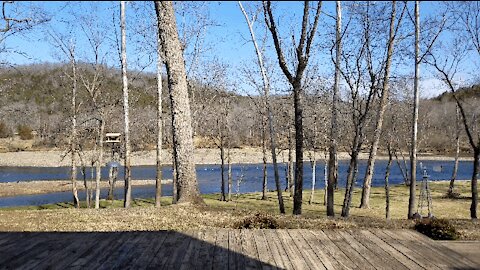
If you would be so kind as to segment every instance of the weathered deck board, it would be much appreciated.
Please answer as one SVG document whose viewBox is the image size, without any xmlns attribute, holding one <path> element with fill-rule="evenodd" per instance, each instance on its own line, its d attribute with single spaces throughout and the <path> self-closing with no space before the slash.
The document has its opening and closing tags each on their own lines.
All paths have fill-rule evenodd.
<svg viewBox="0 0 480 270">
<path fill-rule="evenodd" d="M 409 230 L 260 230 L 203 229 L 184 232 L 165 231 L 153 232 L 75 233 L 0 233 L 0 269 L 116 269 L 120 268 L 137 269 L 368 269 L 480 269 L 480 265 L 470 261 L 461 255 L 422 235 Z"/>
</svg>

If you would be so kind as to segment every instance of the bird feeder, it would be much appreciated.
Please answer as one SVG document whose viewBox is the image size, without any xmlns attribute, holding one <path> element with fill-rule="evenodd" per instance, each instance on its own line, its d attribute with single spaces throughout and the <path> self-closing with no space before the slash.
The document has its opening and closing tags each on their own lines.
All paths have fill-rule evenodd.
<svg viewBox="0 0 480 270">
<path fill-rule="evenodd" d="M 120 137 L 121 133 L 106 133 L 106 138 L 105 142 L 108 143 L 120 143 L 121 141 L 120 142 Z"/>
</svg>

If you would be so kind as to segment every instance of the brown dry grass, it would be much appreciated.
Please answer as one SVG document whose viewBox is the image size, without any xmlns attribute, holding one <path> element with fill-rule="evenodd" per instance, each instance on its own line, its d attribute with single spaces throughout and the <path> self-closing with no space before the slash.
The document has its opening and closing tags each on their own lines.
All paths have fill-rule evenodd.
<svg viewBox="0 0 480 270">
<path fill-rule="evenodd" d="M 269 193 L 269 200 L 260 200 L 260 194 L 243 194 L 238 197 L 234 196 L 232 202 L 220 202 L 217 194 L 203 196 L 207 206 L 199 207 L 188 205 L 170 205 L 171 198 L 165 196 L 162 200 L 163 207 L 159 209 L 153 208 L 153 200 L 135 200 L 134 205 L 131 209 L 122 209 L 122 201 L 102 201 L 102 209 L 72 209 L 70 204 L 61 204 L 38 207 L 23 207 L 12 209 L 3 209 L 0 213 L 0 231 L 103 231 L 164 230 L 168 229 L 181 230 L 212 227 L 231 228 L 239 221 L 256 213 L 263 213 L 271 216 L 276 219 L 281 228 L 301 228 L 314 229 L 337 228 L 412 228 L 415 222 L 405 219 L 408 200 L 408 188 L 403 186 L 392 187 L 391 212 L 392 219 L 387 221 L 384 217 L 384 198 L 383 188 L 372 188 L 371 209 L 358 209 L 360 193 L 355 191 L 351 212 L 351 217 L 346 219 L 339 217 L 344 190 L 340 190 L 336 192 L 335 204 L 336 218 L 327 218 L 323 204 L 323 191 L 317 191 L 315 197 L 315 203 L 309 204 L 305 200 L 302 216 L 291 216 L 292 206 L 292 199 L 284 193 L 287 215 L 279 215 L 275 193 Z M 448 183 L 432 183 L 432 189 L 434 212 L 436 217 L 449 219 L 461 233 L 460 240 L 480 240 L 480 226 L 476 222 L 469 220 L 469 182 L 457 182 L 457 190 L 462 196 L 458 199 L 446 199 L 444 195 L 448 187 Z M 309 198 L 309 192 L 305 192 L 305 198 Z"/>
</svg>

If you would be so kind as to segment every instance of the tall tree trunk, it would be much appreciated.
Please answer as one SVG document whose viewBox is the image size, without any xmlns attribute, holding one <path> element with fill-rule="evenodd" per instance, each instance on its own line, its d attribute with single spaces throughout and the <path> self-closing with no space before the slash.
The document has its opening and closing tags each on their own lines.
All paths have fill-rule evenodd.
<svg viewBox="0 0 480 270">
<path fill-rule="evenodd" d="M 76 104 L 77 86 L 77 82 L 76 63 L 74 57 L 71 57 L 72 73 L 73 84 L 72 87 L 72 97 L 71 102 L 72 102 L 71 106 L 72 114 L 72 127 L 70 151 L 71 151 L 71 175 L 72 191 L 75 208 L 80 208 L 80 204 L 78 196 L 77 183 L 76 179 L 77 173 L 76 157 L 77 151 L 77 111 Z"/>
<path fill-rule="evenodd" d="M 390 25 L 387 55 L 381 95 L 381 98 L 377 115 L 376 128 L 375 127 L 374 137 L 369 154 L 369 159 L 368 159 L 366 172 L 363 183 L 362 194 L 360 208 L 370 208 L 369 202 L 372 178 L 373 178 L 375 162 L 378 148 L 382 131 L 384 114 L 388 104 L 389 90 L 390 86 L 389 82 L 390 72 L 393 54 L 395 38 L 396 1 L 392 1 L 392 8 L 390 20 Z"/>
<path fill-rule="evenodd" d="M 297 81 L 294 85 L 294 100 L 295 122 L 295 187 L 294 195 L 293 212 L 294 215 L 301 215 L 302 211 L 303 191 L 303 126 L 303 110 L 302 93 L 302 89 L 301 82 Z"/>
<path fill-rule="evenodd" d="M 415 202 L 416 180 L 417 146 L 418 115 L 419 97 L 419 76 L 420 71 L 419 54 L 420 28 L 419 5 L 419 1 L 415 1 L 415 64 L 414 87 L 414 97 L 413 120 L 411 149 L 410 166 L 410 191 L 409 195 L 408 218 L 412 219 L 415 213 Z"/>
<path fill-rule="evenodd" d="M 457 175 L 459 159 L 460 145 L 460 114 L 458 106 L 456 106 L 456 126 L 455 124 L 456 139 L 455 137 L 456 145 L 455 158 L 453 171 L 451 179 L 449 184 L 449 188 L 447 194 L 447 196 L 453 196 L 454 194 L 454 185 Z"/>
<path fill-rule="evenodd" d="M 390 202 L 389 183 L 389 179 L 391 166 L 393 159 L 393 157 L 390 145 L 387 145 L 388 149 L 389 161 L 388 159 L 385 175 L 385 185 L 386 205 L 386 219 L 390 219 Z"/>
<path fill-rule="evenodd" d="M 341 1 L 336 1 L 336 50 L 335 73 L 333 93 L 331 125 L 329 154 L 328 171 L 328 182 L 326 188 L 326 194 L 327 216 L 334 217 L 334 190 L 336 185 L 337 159 L 337 143 L 338 135 L 337 112 L 340 75 L 341 49 L 342 51 L 341 36 L 342 20 L 341 5 Z"/>
<path fill-rule="evenodd" d="M 155 207 L 159 207 L 161 206 L 162 180 L 162 158 L 161 160 L 162 146 L 163 134 L 162 130 L 163 128 L 162 105 L 162 75 L 161 75 L 163 63 L 162 64 L 161 51 L 162 49 L 160 40 L 157 37 L 157 120 L 157 135 L 156 158 L 156 180 L 155 203 Z"/>
<path fill-rule="evenodd" d="M 298 45 L 295 49 L 296 55 L 296 68 L 294 75 L 290 72 L 285 60 L 284 54 L 281 45 L 271 7 L 271 1 L 264 1 L 263 6 L 266 24 L 271 33 L 277 55 L 279 65 L 283 73 L 286 77 L 291 85 L 293 90 L 294 99 L 295 131 L 295 147 L 296 153 L 295 176 L 295 185 L 293 209 L 293 215 L 300 215 L 302 212 L 303 178 L 303 106 L 302 102 L 303 88 L 302 82 L 305 70 L 308 64 L 308 60 L 310 56 L 310 51 L 313 40 L 316 34 L 316 29 L 318 25 L 319 17 L 321 12 L 322 2 L 318 2 L 315 12 L 314 20 L 312 24 L 308 24 L 309 18 L 309 11 L 310 7 L 308 1 L 304 2 L 304 9 L 302 23 L 301 34 Z M 278 188 L 279 184 L 278 176 L 276 180 L 279 202 L 281 204 L 281 189 Z M 275 173 L 278 175 L 278 171 Z"/>
<path fill-rule="evenodd" d="M 121 0 L 121 57 L 122 73 L 123 95 L 124 122 L 124 130 L 125 156 L 124 160 L 125 164 L 125 173 L 124 178 L 125 182 L 124 205 L 125 208 L 129 208 L 131 204 L 131 178 L 130 155 L 130 142 L 129 119 L 129 108 L 128 91 L 127 68 L 126 43 L 126 31 L 125 8 L 126 2 Z"/>
<path fill-rule="evenodd" d="M 99 209 L 100 193 L 101 169 L 103 161 L 103 145 L 104 139 L 105 121 L 103 121 L 104 117 L 103 118 L 103 113 L 101 113 L 102 117 L 102 120 L 100 120 L 100 128 L 98 136 L 98 146 L 99 144 L 98 151 L 98 155 L 96 165 L 96 184 L 95 203 L 95 209 Z"/>
<path fill-rule="evenodd" d="M 167 70 L 170 98 L 172 106 L 172 124 L 173 141 L 175 156 L 177 180 L 177 189 L 178 203 L 186 203 L 203 204 L 203 200 L 200 196 L 196 175 L 194 159 L 194 148 L 192 132 L 192 123 L 186 77 L 185 64 L 179 39 L 177 29 L 173 2 L 167 1 L 155 1 L 155 7 L 158 25 L 160 41 L 165 53 L 165 61 Z"/>
</svg>

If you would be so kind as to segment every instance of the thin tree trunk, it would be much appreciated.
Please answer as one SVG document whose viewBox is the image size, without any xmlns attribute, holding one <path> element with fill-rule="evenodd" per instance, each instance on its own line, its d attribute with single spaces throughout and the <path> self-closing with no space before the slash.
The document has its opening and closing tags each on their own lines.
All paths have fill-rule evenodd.
<svg viewBox="0 0 480 270">
<path fill-rule="evenodd" d="M 480 147 L 476 147 L 474 150 L 474 158 L 473 171 L 471 185 L 472 201 L 470 209 L 471 217 L 473 219 L 477 219 L 477 215 L 478 195 L 477 184 L 479 171 L 480 149 Z"/>
<path fill-rule="evenodd" d="M 129 110 L 127 68 L 126 43 L 126 31 L 125 8 L 126 2 L 121 0 L 121 56 L 122 74 L 123 96 L 124 122 L 124 131 L 125 155 L 124 159 L 125 165 L 125 173 L 124 178 L 125 182 L 124 205 L 125 208 L 129 208 L 131 204 L 131 178 L 130 155 L 130 143 L 129 120 Z"/>
<path fill-rule="evenodd" d="M 73 81 L 72 90 L 72 101 L 71 99 L 72 105 L 72 129 L 70 150 L 71 152 L 71 175 L 72 191 L 75 208 L 80 208 L 80 202 L 78 196 L 77 183 L 76 179 L 77 173 L 76 157 L 77 149 L 76 145 L 77 143 L 77 110 L 76 106 L 77 84 L 76 63 L 73 56 L 71 57 L 72 71 L 72 77 Z"/>
<path fill-rule="evenodd" d="M 185 203 L 204 204 L 203 200 L 200 196 L 196 175 L 194 159 L 194 150 L 191 113 L 187 85 L 185 67 L 182 48 L 179 39 L 177 29 L 173 2 L 167 1 L 155 1 L 155 7 L 158 25 L 160 41 L 165 53 L 165 60 L 169 85 L 169 91 L 172 108 L 172 128 L 177 180 L 177 191 L 178 203 Z"/>
<path fill-rule="evenodd" d="M 313 160 L 311 161 L 312 173 L 312 184 L 310 197 L 309 202 L 309 204 L 312 204 L 314 199 L 315 186 L 316 182 L 316 163 L 315 148 L 313 151 Z"/>
<path fill-rule="evenodd" d="M 289 146 L 288 153 L 289 156 L 288 161 L 289 184 L 289 187 L 290 197 L 293 197 L 294 193 L 294 181 L 295 183 L 294 176 L 294 162 L 293 139 L 292 137 L 290 128 L 289 127 L 288 136 L 288 142 Z"/>
<path fill-rule="evenodd" d="M 392 151 L 391 150 L 390 146 L 388 146 L 388 150 L 389 160 L 388 159 L 385 175 L 385 185 L 386 205 L 386 219 L 390 219 L 390 202 L 389 183 L 389 178 L 391 166 L 393 159 Z"/>
<path fill-rule="evenodd" d="M 396 161 L 397 164 L 402 174 L 402 176 L 404 180 L 405 185 L 409 186 L 408 172 L 401 164 L 398 158 L 398 156 L 395 150 L 394 149 L 393 153 L 395 157 Z"/>
<path fill-rule="evenodd" d="M 162 146 L 163 134 L 162 130 L 163 126 L 162 107 L 162 77 L 161 73 L 162 69 L 161 48 L 161 44 L 159 38 L 157 38 L 157 120 L 157 136 L 156 159 L 156 182 L 155 203 L 155 207 L 159 207 L 161 206 L 162 180 L 162 158 L 161 160 Z"/>
<path fill-rule="evenodd" d="M 327 201 L 328 183 L 328 157 L 326 151 L 324 153 L 324 200 L 323 204 L 326 205 L 327 205 Z"/>
<path fill-rule="evenodd" d="M 264 117 L 262 115 L 262 145 L 263 165 L 263 173 L 262 192 L 262 200 L 266 200 L 268 199 L 267 192 L 267 186 L 268 182 L 267 173 L 267 155 L 266 150 L 267 152 L 266 145 L 266 133 Z"/>
<path fill-rule="evenodd" d="M 218 121 L 217 120 L 217 124 L 219 128 L 220 143 L 219 147 L 220 149 L 221 167 L 220 165 L 221 171 L 221 196 L 220 201 L 226 201 L 225 190 L 225 163 L 224 144 L 224 137 L 223 133 L 222 124 Z"/>
<path fill-rule="evenodd" d="M 89 187 L 86 174 L 86 167 L 87 166 L 83 165 L 81 170 L 82 172 L 83 180 L 85 189 L 86 199 L 86 205 L 88 209 L 90 207 L 89 192 Z"/>
<path fill-rule="evenodd" d="M 227 155 L 228 179 L 228 201 L 231 201 L 232 189 L 232 180 L 233 182 L 232 175 L 232 168 L 230 154 L 230 145 L 227 149 Z"/>
<path fill-rule="evenodd" d="M 173 150 L 172 152 L 172 177 L 173 182 L 172 186 L 173 190 L 172 195 L 172 204 L 176 204 L 178 200 L 177 179 L 177 168 L 175 160 L 175 155 Z"/>
<path fill-rule="evenodd" d="M 115 198 L 114 197 L 114 193 L 115 185 L 117 180 L 118 174 L 118 167 L 111 167 L 110 170 L 110 180 L 111 182 L 109 186 L 109 190 L 107 198 L 108 200 L 112 200 L 112 202 Z"/>
<path fill-rule="evenodd" d="M 96 165 L 96 184 L 95 203 L 95 209 L 99 209 L 100 193 L 101 169 L 101 168 L 103 161 L 103 145 L 104 139 L 105 121 L 101 120 L 100 123 L 100 127 L 98 141 L 99 146 L 98 149 L 98 157 Z M 103 120 L 103 115 L 102 118 Z"/>
<path fill-rule="evenodd" d="M 454 185 L 457 175 L 459 159 L 460 145 L 460 114 L 458 106 L 456 106 L 456 123 L 455 127 L 456 137 L 455 139 L 456 143 L 456 148 L 454 166 L 452 176 L 449 184 L 449 188 L 447 194 L 447 196 L 453 196 L 454 192 Z"/>
<path fill-rule="evenodd" d="M 420 28 L 419 5 L 419 1 L 415 1 L 415 64 L 414 87 L 414 101 L 413 116 L 412 139 L 411 147 L 410 170 L 410 191 L 409 195 L 408 218 L 412 220 L 415 213 L 415 202 L 416 180 L 417 146 L 418 113 L 419 97 L 419 81 L 420 71 L 419 54 L 420 46 L 419 48 L 420 36 Z"/>
<path fill-rule="evenodd" d="M 370 208 L 369 202 L 370 196 L 371 184 L 373 176 L 376 157 L 383 126 L 383 120 L 387 105 L 388 105 L 389 88 L 390 88 L 389 80 L 395 40 L 395 33 L 396 5 L 396 1 L 392 1 L 392 8 L 390 20 L 389 40 L 388 43 L 387 55 L 385 67 L 380 104 L 379 105 L 380 107 L 377 114 L 377 118 L 373 141 L 370 149 L 366 172 L 363 183 L 362 194 L 360 208 Z"/>
<path fill-rule="evenodd" d="M 342 51 L 341 36 L 342 20 L 341 5 L 341 1 L 336 1 L 336 52 L 335 73 L 333 93 L 330 138 L 330 140 L 328 170 L 328 182 L 326 186 L 326 194 L 327 216 L 334 217 L 334 191 L 336 184 L 336 171 L 338 170 L 337 163 L 337 142 L 338 138 L 337 109 L 340 75 L 341 49 Z"/>
<path fill-rule="evenodd" d="M 344 217 L 349 217 L 349 213 L 352 197 L 356 175 L 358 163 L 358 149 L 357 151 L 356 149 L 352 151 L 351 156 L 350 162 L 347 175 L 346 187 L 344 200 L 342 210 L 341 216 Z"/>
</svg>

